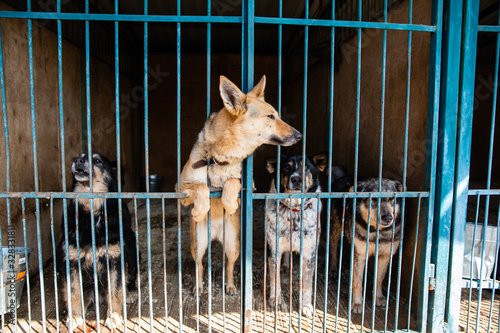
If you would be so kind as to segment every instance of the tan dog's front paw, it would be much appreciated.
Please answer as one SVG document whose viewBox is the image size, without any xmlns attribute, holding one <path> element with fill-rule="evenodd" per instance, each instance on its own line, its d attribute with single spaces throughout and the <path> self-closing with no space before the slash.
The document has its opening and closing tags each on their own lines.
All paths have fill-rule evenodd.
<svg viewBox="0 0 500 333">
<path fill-rule="evenodd" d="M 227 214 L 230 215 L 234 214 L 238 208 L 239 205 L 237 200 L 231 201 L 227 200 L 228 199 L 223 196 L 222 199 L 222 204 Z"/>
<path fill-rule="evenodd" d="M 224 183 L 221 199 L 223 207 L 227 214 L 231 215 L 235 213 L 239 206 L 238 202 L 238 198 L 239 192 L 241 188 L 241 184 L 240 180 L 235 178 L 231 178 Z"/>
<path fill-rule="evenodd" d="M 105 326 L 112 330 L 119 328 L 123 326 L 123 319 L 121 315 L 117 312 L 113 312 L 106 320 L 105 322 Z"/>
<path fill-rule="evenodd" d="M 231 295 L 235 295 L 237 291 L 235 286 L 233 285 L 229 285 L 229 283 L 226 287 L 226 294 Z"/>
<path fill-rule="evenodd" d="M 209 206 L 205 207 L 196 207 L 196 206 L 192 208 L 191 214 L 192 216 L 194 221 L 199 223 L 203 221 L 207 215 L 209 210 Z"/>
</svg>

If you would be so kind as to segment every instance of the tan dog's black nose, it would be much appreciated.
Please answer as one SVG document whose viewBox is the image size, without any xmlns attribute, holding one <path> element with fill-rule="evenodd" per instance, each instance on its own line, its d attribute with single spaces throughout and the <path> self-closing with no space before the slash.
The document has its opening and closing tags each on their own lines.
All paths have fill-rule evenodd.
<svg viewBox="0 0 500 333">
<path fill-rule="evenodd" d="M 296 141 L 298 141 L 302 138 L 302 134 L 299 132 L 295 130 L 294 131 L 293 136 Z"/>
</svg>

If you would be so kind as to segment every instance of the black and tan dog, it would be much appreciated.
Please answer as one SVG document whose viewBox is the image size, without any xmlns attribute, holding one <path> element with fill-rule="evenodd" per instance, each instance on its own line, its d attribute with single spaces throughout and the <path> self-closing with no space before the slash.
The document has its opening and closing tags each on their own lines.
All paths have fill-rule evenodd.
<svg viewBox="0 0 500 333">
<path fill-rule="evenodd" d="M 57 249 L 57 267 L 63 291 L 63 297 L 67 306 L 68 314 L 68 321 L 72 322 L 73 329 L 84 324 L 82 316 L 82 309 L 87 309 L 90 303 L 95 301 L 94 284 L 94 265 L 92 241 L 92 236 L 95 235 L 95 262 L 100 303 L 111 301 L 108 307 L 106 325 L 112 329 L 123 325 L 122 310 L 122 274 L 125 274 L 126 286 L 129 300 L 133 297 L 132 292 L 136 290 L 137 267 L 136 238 L 131 226 L 131 218 L 130 213 L 126 205 L 122 203 L 122 217 L 120 222 L 118 199 L 93 199 L 93 208 L 89 199 L 79 198 L 77 211 L 75 199 L 70 201 L 67 208 L 67 229 L 66 231 L 64 215 L 61 224 L 61 230 L 62 238 Z M 92 174 L 93 192 L 117 192 L 117 180 L 110 161 L 104 156 L 95 152 L 92 155 Z M 73 182 L 73 192 L 90 192 L 89 184 L 90 180 L 90 166 L 88 154 L 84 154 L 74 159 L 72 166 Z M 125 269 L 121 268 L 120 226 L 121 222 L 123 227 L 124 253 Z M 69 260 L 70 276 L 70 291 L 71 299 L 67 300 L 68 277 L 66 271 L 67 260 Z M 83 290 L 84 305 L 82 308 L 80 284 L 81 283 Z M 94 234 L 92 232 L 91 215 L 94 219 Z M 72 313 L 69 312 L 69 302 L 71 302 Z M 81 266 L 81 281 L 79 273 L 79 266 Z M 104 214 L 106 205 L 107 216 Z"/>
<path fill-rule="evenodd" d="M 377 198 L 356 198 L 354 233 L 354 238 L 352 233 L 353 211 L 353 199 L 348 199 L 344 209 L 342 199 L 334 201 L 332 216 L 331 249 L 331 260 L 330 273 L 336 274 L 338 269 L 338 245 L 341 237 L 342 219 L 344 215 L 344 232 L 349 242 L 354 243 L 353 290 L 353 304 L 352 309 L 353 313 L 362 313 L 362 287 L 367 247 L 367 238 L 369 243 L 368 250 L 368 257 L 376 256 L 377 228 L 378 223 L 378 259 L 376 283 L 376 306 L 385 306 L 385 298 L 382 291 L 382 285 L 391 257 L 391 245 L 393 241 L 392 255 L 398 250 L 401 236 L 401 198 L 395 200 L 394 197 L 380 199 L 380 206 Z M 353 192 L 354 181 L 352 177 L 342 177 L 334 182 L 332 189 L 335 192 Z M 357 191 L 362 192 L 378 192 L 379 179 L 358 180 Z M 397 181 L 386 179 L 381 179 L 381 192 L 400 192 L 404 190 L 402 185 Z"/>
<path fill-rule="evenodd" d="M 320 217 L 321 211 L 321 201 L 314 198 L 308 198 L 304 199 L 296 198 L 292 199 L 280 199 L 278 205 L 276 200 L 270 200 L 266 212 L 268 223 L 266 230 L 269 256 L 268 260 L 270 279 L 270 296 L 268 304 L 272 307 L 281 303 L 280 272 L 282 254 L 293 252 L 300 253 L 301 239 L 301 232 L 303 233 L 302 238 L 303 273 L 302 294 L 302 314 L 309 317 L 313 314 L 312 297 L 312 289 L 317 250 L 321 229 Z M 301 156 L 282 156 L 280 166 L 280 193 L 293 193 L 302 192 L 304 185 L 304 191 L 310 193 L 321 192 L 318 173 L 323 171 L 327 164 L 327 155 L 322 153 L 311 157 L 307 156 L 304 164 Z M 270 157 L 267 161 L 267 169 L 272 175 L 276 168 L 276 159 Z M 275 194 L 277 191 L 274 178 L 271 183 L 270 192 Z M 278 254 L 276 243 L 276 233 L 278 233 Z M 305 172 L 303 176 L 303 166 L 305 166 Z M 284 265 L 288 264 L 285 258 Z"/>
<path fill-rule="evenodd" d="M 226 219 L 225 244 L 227 259 L 227 293 L 232 294 L 236 292 L 233 280 L 233 266 L 240 253 L 240 214 L 238 198 L 241 187 L 242 161 L 262 144 L 291 145 L 297 142 L 302 137 L 300 133 L 280 119 L 276 110 L 264 100 L 264 93 L 266 80 L 264 75 L 260 81 L 249 93 L 245 94 L 235 85 L 225 77 L 221 75 L 219 88 L 224 107 L 218 112 L 211 114 L 200 133 L 181 174 L 180 191 L 188 196 L 181 201 L 185 205 L 193 204 L 190 217 L 191 251 L 194 260 L 196 261 L 196 229 L 198 229 L 198 272 L 199 292 L 203 292 L 202 278 L 203 274 L 202 259 L 208 245 L 207 235 L 208 233 L 207 214 L 211 207 L 211 238 L 223 242 L 223 217 L 225 213 Z M 210 191 L 209 187 L 222 189 L 222 197 L 209 200 Z"/>
</svg>

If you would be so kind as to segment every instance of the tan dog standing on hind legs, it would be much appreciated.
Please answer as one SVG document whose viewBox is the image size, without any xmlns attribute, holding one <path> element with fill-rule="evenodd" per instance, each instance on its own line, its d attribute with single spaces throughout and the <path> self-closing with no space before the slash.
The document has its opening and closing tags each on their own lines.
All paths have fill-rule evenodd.
<svg viewBox="0 0 500 333">
<path fill-rule="evenodd" d="M 289 146 L 301 139 L 302 135 L 296 130 L 281 120 L 276 110 L 263 99 L 266 81 L 265 75 L 260 81 L 248 94 L 244 94 L 238 87 L 225 77 L 221 75 L 219 90 L 225 107 L 218 112 L 211 114 L 200 133 L 181 174 L 180 191 L 188 196 L 180 201 L 185 205 L 193 204 L 190 218 L 191 254 L 196 262 L 196 228 L 198 232 L 198 256 L 197 260 L 199 293 L 203 292 L 203 274 L 202 259 L 208 246 L 208 227 L 207 214 L 211 207 L 211 238 L 223 242 L 223 218 L 225 213 L 226 226 L 225 237 L 226 254 L 228 258 L 227 267 L 227 294 L 234 294 L 236 290 L 233 279 L 233 269 L 240 252 L 240 214 L 238 196 L 241 189 L 242 165 L 243 160 L 263 144 L 268 144 Z M 210 188 L 222 190 L 222 197 L 210 199 Z"/>
</svg>

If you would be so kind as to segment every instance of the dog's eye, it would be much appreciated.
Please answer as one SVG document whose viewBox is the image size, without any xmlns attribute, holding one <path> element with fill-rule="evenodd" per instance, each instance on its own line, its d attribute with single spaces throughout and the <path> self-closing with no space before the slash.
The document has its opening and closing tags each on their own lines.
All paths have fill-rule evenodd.
<svg viewBox="0 0 500 333">
<path fill-rule="evenodd" d="M 276 119 L 275 118 L 275 116 L 271 114 L 266 117 L 270 118 L 272 120 Z"/>
<path fill-rule="evenodd" d="M 101 160 L 98 158 L 96 158 L 92 161 L 94 161 L 94 164 L 101 164 Z"/>
</svg>

